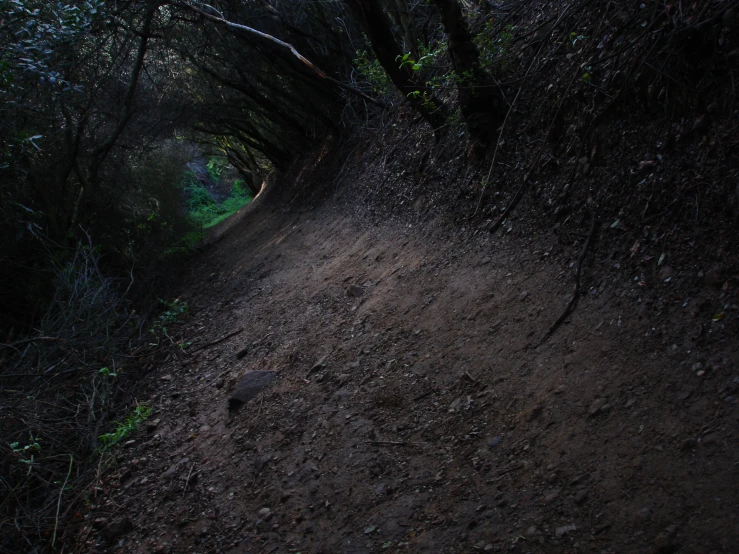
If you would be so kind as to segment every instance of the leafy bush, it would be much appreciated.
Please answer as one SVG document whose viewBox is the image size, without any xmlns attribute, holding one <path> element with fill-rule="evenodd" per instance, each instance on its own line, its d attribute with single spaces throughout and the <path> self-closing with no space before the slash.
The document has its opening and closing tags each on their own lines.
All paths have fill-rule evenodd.
<svg viewBox="0 0 739 554">
<path fill-rule="evenodd" d="M 182 187 L 185 193 L 188 207 L 191 213 L 195 211 L 210 207 L 216 204 L 215 200 L 209 190 L 197 179 L 193 171 L 187 171 L 183 177 L 182 182 Z"/>
<path fill-rule="evenodd" d="M 58 530 L 63 536 L 70 528 L 70 502 L 84 501 L 83 492 L 94 479 L 99 463 L 90 457 L 98 448 L 100 440 L 111 442 L 115 437 L 98 434 L 114 408 L 115 391 L 125 386 L 126 379 L 121 364 L 130 364 L 130 353 L 137 343 L 136 333 L 147 320 L 130 309 L 125 299 L 131 284 L 109 277 L 101 268 L 101 251 L 89 241 L 70 252 L 45 242 L 49 255 L 56 260 L 48 265 L 54 270 L 52 299 L 38 323 L 37 329 L 26 338 L 0 346 L 3 363 L 0 367 L 5 399 L 0 405 L 0 451 L 4 460 L 3 476 L 0 480 L 0 512 L 0 551 L 22 552 L 17 545 L 35 543 L 34 551 L 52 551 L 43 546 L 54 542 Z M 57 502 L 49 502 L 49 498 L 64 499 L 67 507 L 63 515 L 57 511 Z M 146 414 L 140 410 L 133 419 L 124 421 L 120 431 L 130 428 L 132 422 Z"/>
<path fill-rule="evenodd" d="M 220 202 L 216 201 L 211 192 L 201 183 L 197 180 L 192 172 L 188 172 L 184 178 L 184 189 L 190 216 L 194 224 L 203 229 L 211 227 L 232 215 L 253 199 L 247 190 L 243 180 L 235 180 L 228 197 Z"/>
<path fill-rule="evenodd" d="M 480 63 L 484 69 L 493 73 L 504 71 L 508 64 L 507 58 L 511 53 L 514 42 L 514 37 L 513 33 L 515 29 L 514 25 L 509 25 L 495 36 L 495 20 L 488 20 L 479 34 L 475 36 L 474 41 L 480 52 Z"/>
<path fill-rule="evenodd" d="M 217 183 L 221 180 L 224 170 L 229 163 L 224 159 L 219 157 L 211 156 L 206 164 L 206 168 L 212 180 Z"/>
<path fill-rule="evenodd" d="M 383 96 L 391 95 L 395 90 L 385 70 L 377 59 L 370 56 L 366 50 L 359 50 L 353 61 L 354 66 L 357 70 L 366 80 L 376 94 Z"/>
</svg>

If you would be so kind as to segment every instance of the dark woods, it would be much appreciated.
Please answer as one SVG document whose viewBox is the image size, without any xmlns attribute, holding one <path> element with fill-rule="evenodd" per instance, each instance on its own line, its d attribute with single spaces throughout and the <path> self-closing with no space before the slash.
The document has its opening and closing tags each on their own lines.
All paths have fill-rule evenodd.
<svg viewBox="0 0 739 554">
<path fill-rule="evenodd" d="M 633 117 L 664 117 L 671 125 L 692 110 L 710 111 L 711 95 L 729 87 L 736 64 L 738 16 L 731 2 L 707 1 L 676 8 L 661 2 L 532 1 L 382 0 L 227 0 L 203 1 L 73 0 L 66 4 L 39 0 L 0 0 L 0 453 L 0 549 L 10 552 L 47 552 L 89 537 L 76 505 L 93 501 L 107 443 L 100 439 L 128 414 L 142 412 L 126 394 L 126 384 L 165 354 L 162 347 L 178 348 L 166 330 L 187 308 L 162 292 L 171 270 L 185 262 L 196 241 L 186 239 L 194 228 L 183 206 L 183 169 L 204 153 L 230 165 L 251 197 L 258 194 L 264 178 L 330 137 L 343 137 L 362 129 L 381 127 L 389 114 L 405 109 L 429 137 L 464 136 L 471 150 L 495 159 L 507 129 L 540 134 L 520 148 L 526 175 L 502 214 L 512 210 L 529 185 L 529 177 L 557 156 L 576 160 L 552 206 L 555 215 L 570 193 L 570 180 L 595 156 L 594 132 L 624 104 Z M 698 118 L 693 125 L 679 124 L 686 135 L 709 121 Z"/>
<path fill-rule="evenodd" d="M 4 1 L 2 69 L 3 118 L 1 123 L 3 236 L 2 253 L 10 261 L 2 269 L 5 330 L 26 330 L 39 316 L 51 281 L 42 274 L 52 268 L 45 256 L 64 259 L 88 233 L 106 252 L 104 260 L 128 270 L 135 259 L 148 258 L 152 242 L 172 242 L 175 237 L 150 232 L 152 224 L 177 211 L 177 197 L 171 193 L 177 172 L 188 156 L 187 140 L 212 146 L 242 173 L 252 192 L 257 193 L 262 174 L 270 167 L 284 167 L 298 149 L 337 128 L 342 100 L 336 87 L 308 70 L 283 48 L 259 37 L 213 24 L 184 4 L 160 2 L 80 2 L 57 8 L 44 1 Z M 321 8 L 288 4 L 279 12 L 273 7 L 224 2 L 223 13 L 235 21 L 258 21 L 263 30 L 293 42 L 331 73 L 340 75 L 352 63 L 340 54 L 346 50 L 347 36 L 332 32 L 332 15 Z"/>
<path fill-rule="evenodd" d="M 237 2 L 76 0 L 66 4 L 35 0 L 0 0 L 0 211 L 0 335 L 0 538 L 2 551 L 50 552 L 63 544 L 87 539 L 77 505 L 94 503 L 95 484 L 108 465 L 105 452 L 146 409 L 127 396 L 127 386 L 163 355 L 163 346 L 187 348 L 173 343 L 167 329 L 188 307 L 165 297 L 162 286 L 194 245 L 183 205 L 183 170 L 199 155 L 216 156 L 238 173 L 248 195 L 256 196 L 267 173 L 287 167 L 297 155 L 330 137 L 355 128 L 371 114 L 408 99 L 434 126 L 443 125 L 441 104 L 431 109 L 415 91 L 424 86 L 399 59 L 404 52 L 402 32 L 376 3 L 373 7 L 384 25 L 379 36 L 389 44 L 365 43 L 363 11 L 340 2 Z M 357 51 L 375 49 L 398 84 L 400 92 L 376 91 L 356 69 Z M 435 17 L 429 5 L 404 14 L 405 28 Z"/>
</svg>

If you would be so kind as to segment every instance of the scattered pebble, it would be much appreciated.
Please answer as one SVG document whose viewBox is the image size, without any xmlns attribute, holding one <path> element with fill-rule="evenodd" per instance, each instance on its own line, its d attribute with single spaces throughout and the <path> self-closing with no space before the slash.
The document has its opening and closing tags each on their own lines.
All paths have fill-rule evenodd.
<svg viewBox="0 0 739 554">
<path fill-rule="evenodd" d="M 597 398 L 591 405 L 588 411 L 588 416 L 592 417 L 596 416 L 600 411 L 603 406 L 607 405 L 606 399 L 602 398 Z"/>
<path fill-rule="evenodd" d="M 360 286 L 355 284 L 351 284 L 353 285 L 349 285 L 346 289 L 346 292 L 347 296 L 352 297 L 359 297 L 363 295 L 364 291 L 364 289 Z"/>
<path fill-rule="evenodd" d="M 577 529 L 576 525 L 572 524 L 568 524 L 568 525 L 561 526 L 556 528 L 555 533 L 558 538 L 559 538 L 569 533 L 576 531 Z"/>
<path fill-rule="evenodd" d="M 267 507 L 262 507 L 258 512 L 258 516 L 265 521 L 269 521 L 273 515 L 271 509 Z"/>
</svg>

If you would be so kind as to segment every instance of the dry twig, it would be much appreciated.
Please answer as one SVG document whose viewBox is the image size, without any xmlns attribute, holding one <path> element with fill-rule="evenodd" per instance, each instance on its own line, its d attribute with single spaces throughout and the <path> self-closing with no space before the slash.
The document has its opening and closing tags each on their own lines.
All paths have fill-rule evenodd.
<svg viewBox="0 0 739 554">
<path fill-rule="evenodd" d="M 242 327 L 223 336 L 211 342 L 205 344 L 201 346 L 188 353 L 193 354 L 201 351 L 205 349 L 218 344 L 230 338 L 243 332 L 245 329 Z"/>
<path fill-rule="evenodd" d="M 581 292 L 581 272 L 583 263 L 593 239 L 595 232 L 597 217 L 594 209 L 592 217 L 590 229 L 587 238 L 578 258 L 575 279 L 575 288 L 571 299 L 564 311 L 551 327 L 540 341 L 535 345 L 538 347 L 548 340 L 574 310 L 578 302 Z"/>
</svg>

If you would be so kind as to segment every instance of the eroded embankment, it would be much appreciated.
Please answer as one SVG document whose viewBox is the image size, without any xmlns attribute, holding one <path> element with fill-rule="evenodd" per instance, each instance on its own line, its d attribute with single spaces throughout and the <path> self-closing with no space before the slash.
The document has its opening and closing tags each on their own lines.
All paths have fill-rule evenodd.
<svg viewBox="0 0 739 554">
<path fill-rule="evenodd" d="M 687 341 L 681 324 L 641 318 L 629 287 L 614 279 L 581 300 L 576 312 L 548 343 L 532 349 L 570 299 L 576 250 L 562 247 L 554 237 L 518 238 L 511 235 L 468 238 L 442 225 L 371 224 L 327 206 L 303 213 L 280 213 L 264 205 L 251 209 L 196 263 L 180 297 L 191 305 L 192 315 L 177 335 L 193 345 L 152 370 L 138 397 L 150 397 L 158 424 L 140 432 L 135 443 L 120 451 L 118 468 L 107 478 L 107 496 L 97 498 L 100 527 L 128 517 L 134 530 L 113 534 L 111 551 L 134 552 L 467 552 L 471 551 L 574 552 L 730 551 L 736 537 L 736 377 L 736 345 L 714 341 L 701 347 Z M 252 369 L 278 372 L 273 384 L 234 415 L 227 412 L 227 397 L 239 378 Z M 695 362 L 703 363 L 706 371 L 696 376 Z M 206 346 L 233 331 L 230 339 Z"/>
</svg>

